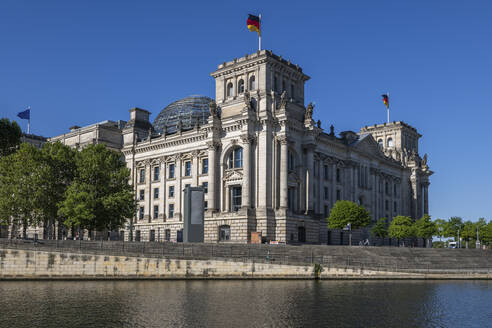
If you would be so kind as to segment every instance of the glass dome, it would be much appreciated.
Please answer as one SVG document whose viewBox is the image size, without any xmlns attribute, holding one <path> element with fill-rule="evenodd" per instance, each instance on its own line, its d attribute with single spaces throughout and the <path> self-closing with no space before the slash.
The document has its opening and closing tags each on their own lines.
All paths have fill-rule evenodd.
<svg viewBox="0 0 492 328">
<path fill-rule="evenodd" d="M 165 130 L 167 134 L 177 132 L 179 123 L 181 121 L 182 130 L 191 130 L 198 122 L 198 125 L 206 124 L 209 114 L 209 104 L 212 100 L 211 98 L 204 96 L 193 95 L 174 102 L 165 107 L 158 115 L 153 122 L 153 127 L 156 132 L 161 133 Z"/>
</svg>

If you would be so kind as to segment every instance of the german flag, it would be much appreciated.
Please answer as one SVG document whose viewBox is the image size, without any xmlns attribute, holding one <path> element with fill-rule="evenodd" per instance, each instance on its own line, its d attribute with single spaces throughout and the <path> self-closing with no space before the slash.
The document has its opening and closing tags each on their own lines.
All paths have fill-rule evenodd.
<svg viewBox="0 0 492 328">
<path fill-rule="evenodd" d="M 382 97 L 383 102 L 386 107 L 389 108 L 389 98 L 388 94 L 383 94 Z"/>
<path fill-rule="evenodd" d="M 260 34 L 260 18 L 257 16 L 249 14 L 248 16 L 247 23 L 247 27 L 250 31 L 255 32 L 257 32 L 259 36 Z"/>
</svg>

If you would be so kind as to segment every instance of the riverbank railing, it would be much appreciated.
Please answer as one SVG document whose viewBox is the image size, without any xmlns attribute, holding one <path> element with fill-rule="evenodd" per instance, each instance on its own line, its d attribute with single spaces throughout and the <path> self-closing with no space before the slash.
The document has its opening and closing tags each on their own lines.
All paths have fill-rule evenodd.
<svg viewBox="0 0 492 328">
<path fill-rule="evenodd" d="M 456 249 L 434 249 L 382 247 L 349 247 L 343 246 L 309 245 L 296 246 L 288 245 L 211 243 L 138 242 L 110 241 L 64 240 L 38 240 L 6 239 L 0 238 L 0 249 L 17 249 L 39 251 L 51 251 L 71 253 L 80 253 L 113 256 L 180 259 L 185 260 L 209 260 L 214 259 L 243 262 L 251 262 L 296 265 L 312 265 L 319 264 L 325 269 L 335 268 L 361 272 L 365 270 L 414 273 L 459 273 L 468 272 L 492 274 L 492 251 Z"/>
</svg>

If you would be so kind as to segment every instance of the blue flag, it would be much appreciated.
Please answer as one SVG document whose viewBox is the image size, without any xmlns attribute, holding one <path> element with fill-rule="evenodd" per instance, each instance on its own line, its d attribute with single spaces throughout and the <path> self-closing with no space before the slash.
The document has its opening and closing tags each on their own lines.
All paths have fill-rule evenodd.
<svg viewBox="0 0 492 328">
<path fill-rule="evenodd" d="M 22 119 L 26 119 L 29 120 L 30 118 L 30 109 L 28 109 L 24 111 L 18 113 L 17 116 Z"/>
</svg>

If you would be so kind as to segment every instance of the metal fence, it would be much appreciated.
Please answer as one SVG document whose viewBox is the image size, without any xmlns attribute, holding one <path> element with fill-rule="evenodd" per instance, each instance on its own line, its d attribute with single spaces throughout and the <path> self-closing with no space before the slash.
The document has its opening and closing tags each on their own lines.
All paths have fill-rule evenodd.
<svg viewBox="0 0 492 328">
<path fill-rule="evenodd" d="M 243 262 L 250 262 L 297 265 L 309 265 L 320 264 L 324 269 L 334 268 L 359 271 L 372 270 L 394 272 L 421 273 L 458 273 L 469 272 L 490 274 L 492 270 L 492 251 L 470 250 L 440 250 L 436 249 L 381 247 L 357 247 L 314 245 L 293 246 L 289 245 L 243 244 L 218 243 L 220 244 L 199 243 L 143 242 L 67 240 L 40 240 L 36 242 L 31 240 L 16 240 L 0 238 L 0 248 L 92 254 L 98 255 L 115 256 L 180 259 L 187 260 L 207 260 L 216 259 Z"/>
</svg>

